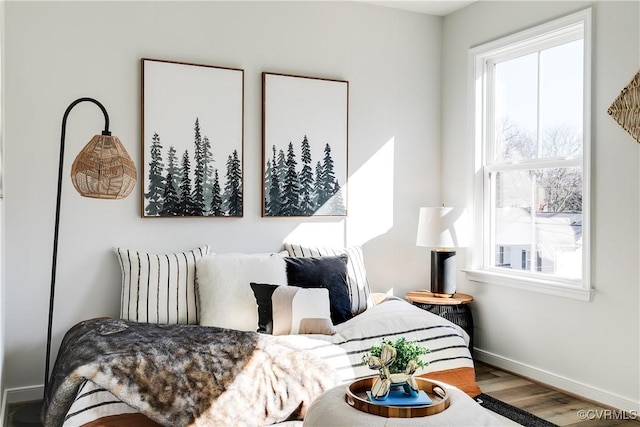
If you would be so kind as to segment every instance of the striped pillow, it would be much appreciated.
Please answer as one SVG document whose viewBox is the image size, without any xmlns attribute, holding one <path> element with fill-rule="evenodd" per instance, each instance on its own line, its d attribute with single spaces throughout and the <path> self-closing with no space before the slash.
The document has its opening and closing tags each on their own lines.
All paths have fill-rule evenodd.
<svg viewBox="0 0 640 427">
<path fill-rule="evenodd" d="M 312 247 L 289 243 L 285 243 L 284 246 L 290 257 L 307 257 L 330 256 L 337 256 L 346 254 L 348 256 L 347 271 L 347 281 L 349 289 L 349 297 L 351 301 L 351 311 L 354 316 L 363 312 L 369 307 L 374 305 L 364 263 L 362 248 L 359 246 L 355 246 L 343 248 Z"/>
<path fill-rule="evenodd" d="M 114 248 L 121 267 L 122 279 L 120 319 L 146 323 L 177 324 L 197 324 L 199 319 L 197 296 L 195 280 L 196 276 L 196 262 L 205 255 L 209 253 L 209 245 L 204 246 L 187 252 L 167 254 L 154 254 L 141 252 L 120 248 Z"/>
</svg>

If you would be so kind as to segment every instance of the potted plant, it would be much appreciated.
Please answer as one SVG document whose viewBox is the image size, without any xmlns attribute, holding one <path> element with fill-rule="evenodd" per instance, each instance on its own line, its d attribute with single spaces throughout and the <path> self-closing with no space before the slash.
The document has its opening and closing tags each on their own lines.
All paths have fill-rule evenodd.
<svg viewBox="0 0 640 427">
<path fill-rule="evenodd" d="M 418 392 L 418 385 L 413 375 L 417 369 L 429 365 L 419 357 L 428 353 L 429 349 L 421 345 L 414 341 L 408 341 L 403 336 L 393 341 L 384 338 L 381 343 L 372 346 L 369 353 L 363 356 L 363 362 L 371 368 L 379 370 L 379 375 L 374 382 L 371 389 L 371 394 L 374 399 L 378 400 L 382 400 L 386 399 L 392 386 L 402 386 L 406 394 L 412 396 L 416 396 Z"/>
</svg>

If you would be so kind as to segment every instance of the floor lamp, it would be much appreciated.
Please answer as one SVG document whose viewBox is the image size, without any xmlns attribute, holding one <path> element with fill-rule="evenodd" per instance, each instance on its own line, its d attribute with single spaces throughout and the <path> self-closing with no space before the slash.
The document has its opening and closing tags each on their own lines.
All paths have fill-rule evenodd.
<svg viewBox="0 0 640 427">
<path fill-rule="evenodd" d="M 439 207 L 422 207 L 420 209 L 416 246 L 435 248 L 431 252 L 431 292 L 437 297 L 451 297 L 456 291 L 456 269 L 455 264 L 456 248 L 467 246 L 468 226 L 465 208 Z"/>
<path fill-rule="evenodd" d="M 135 165 L 120 140 L 109 131 L 109 116 L 104 106 L 95 99 L 85 97 L 73 101 L 67 108 L 63 116 L 60 145 L 56 208 L 54 233 L 48 323 L 44 383 L 45 394 L 49 380 L 49 375 L 54 304 L 59 227 L 63 171 L 66 126 L 68 115 L 75 106 L 83 102 L 90 102 L 98 106 L 104 115 L 105 125 L 101 135 L 95 135 L 80 152 L 73 162 L 71 170 L 71 177 L 74 187 L 82 196 L 103 199 L 119 199 L 127 197 L 132 191 L 136 182 L 137 173 Z M 22 407 L 12 416 L 15 427 L 41 425 L 40 417 L 42 402 Z"/>
</svg>

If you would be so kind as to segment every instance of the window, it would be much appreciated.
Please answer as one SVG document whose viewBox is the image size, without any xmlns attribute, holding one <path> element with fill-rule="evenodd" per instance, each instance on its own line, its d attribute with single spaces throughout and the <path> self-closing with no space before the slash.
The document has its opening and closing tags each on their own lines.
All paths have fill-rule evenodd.
<svg viewBox="0 0 640 427">
<path fill-rule="evenodd" d="M 591 10 L 586 10 L 472 49 L 471 57 L 475 106 L 474 136 L 476 144 L 475 200 L 477 240 L 473 270 L 467 272 L 471 280 L 522 287 L 586 300 L 590 300 L 589 255 L 589 229 L 590 43 Z"/>
</svg>

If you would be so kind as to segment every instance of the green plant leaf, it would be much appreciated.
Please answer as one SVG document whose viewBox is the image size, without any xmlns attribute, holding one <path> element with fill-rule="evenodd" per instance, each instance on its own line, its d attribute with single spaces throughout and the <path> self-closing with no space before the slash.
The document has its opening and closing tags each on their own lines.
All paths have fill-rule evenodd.
<svg viewBox="0 0 640 427">
<path fill-rule="evenodd" d="M 370 349 L 370 354 L 380 358 L 382 347 L 387 344 L 393 346 L 396 350 L 397 354 L 396 358 L 389 368 L 391 373 L 395 373 L 404 372 L 409 361 L 414 359 L 420 369 L 425 367 L 429 364 L 420 359 L 420 356 L 429 353 L 429 349 L 426 347 L 421 345 L 416 341 L 407 341 L 405 337 L 400 337 L 394 341 L 384 338 L 381 343 L 373 345 Z"/>
</svg>

